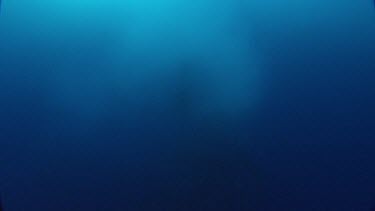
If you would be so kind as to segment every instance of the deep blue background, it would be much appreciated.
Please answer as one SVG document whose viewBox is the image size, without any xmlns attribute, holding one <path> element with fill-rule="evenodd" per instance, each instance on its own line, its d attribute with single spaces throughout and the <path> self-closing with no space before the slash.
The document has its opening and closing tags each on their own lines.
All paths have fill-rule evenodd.
<svg viewBox="0 0 375 211">
<path fill-rule="evenodd" d="M 375 11 L 371 1 L 327 0 L 312 1 L 270 0 L 260 2 L 242 1 L 202 1 L 197 8 L 194 2 L 160 0 L 149 1 L 74 1 L 10 0 L 3 3 L 0 19 L 0 189 L 6 211 L 43 210 L 297 210 L 367 211 L 375 206 Z M 184 10 L 181 20 L 175 18 Z"/>
</svg>

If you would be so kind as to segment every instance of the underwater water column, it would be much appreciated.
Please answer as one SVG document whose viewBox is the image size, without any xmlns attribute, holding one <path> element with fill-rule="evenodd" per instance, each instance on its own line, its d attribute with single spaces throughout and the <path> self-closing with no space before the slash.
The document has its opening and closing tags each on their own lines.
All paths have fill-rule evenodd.
<svg viewBox="0 0 375 211">
<path fill-rule="evenodd" d="M 374 72 L 375 15 L 372 0 L 327 0 L 305 1 L 295 0 L 231 1 L 203 0 L 199 1 L 177 0 L 1 0 L 0 24 L 0 188 L 7 211 L 12 210 L 165 210 L 349 210 L 368 211 L 373 204 L 374 170 L 373 142 Z"/>
<path fill-rule="evenodd" d="M 72 210 L 93 208 L 139 210 L 143 207 L 153 210 L 180 208 L 189 210 L 189 206 L 203 209 L 218 206 L 216 202 L 226 196 L 223 190 L 228 189 L 234 192 L 228 201 L 223 201 L 223 206 L 236 208 L 242 203 L 248 206 L 254 206 L 259 178 L 255 165 L 235 146 L 237 142 L 231 133 L 236 121 L 253 108 L 257 92 L 258 70 L 252 44 L 248 39 L 247 27 L 237 26 L 237 8 L 231 3 L 172 1 L 25 1 L 8 1 L 2 17 L 1 42 L 7 44 L 1 46 L 2 81 L 1 87 L 12 92 L 3 95 L 7 100 L 0 106 L 5 109 L 4 116 L 10 124 L 4 123 L 7 133 L 2 134 L 5 141 L 1 142 L 4 160 L 10 176 L 4 187 L 6 193 L 14 193 L 12 206 L 20 210 L 57 210 L 66 208 Z M 242 187 L 237 185 L 236 177 L 243 178 Z M 199 195 L 205 189 L 209 194 Z"/>
</svg>

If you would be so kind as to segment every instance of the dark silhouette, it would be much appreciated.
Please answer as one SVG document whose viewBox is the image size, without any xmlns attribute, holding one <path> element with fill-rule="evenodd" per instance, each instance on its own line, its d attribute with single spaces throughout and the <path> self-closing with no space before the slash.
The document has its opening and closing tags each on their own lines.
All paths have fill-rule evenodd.
<svg viewBox="0 0 375 211">
<path fill-rule="evenodd" d="M 3 211 L 2 201 L 1 198 L 1 194 L 0 196 L 0 211 Z M 0 1 L 1 3 L 1 0 Z"/>
</svg>

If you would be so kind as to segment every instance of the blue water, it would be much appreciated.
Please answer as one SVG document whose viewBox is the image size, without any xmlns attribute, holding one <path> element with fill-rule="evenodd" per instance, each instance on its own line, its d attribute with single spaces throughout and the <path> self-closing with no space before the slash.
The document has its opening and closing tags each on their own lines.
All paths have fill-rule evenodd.
<svg viewBox="0 0 375 211">
<path fill-rule="evenodd" d="M 0 191 L 5 211 L 116 210 L 143 211 L 194 210 L 324 211 L 369 211 L 375 207 L 375 10 L 372 0 L 318 0 L 312 1 L 282 0 L 244 1 L 204 0 L 198 1 L 176 0 L 54 0 L 3 0 L 0 15 Z"/>
</svg>

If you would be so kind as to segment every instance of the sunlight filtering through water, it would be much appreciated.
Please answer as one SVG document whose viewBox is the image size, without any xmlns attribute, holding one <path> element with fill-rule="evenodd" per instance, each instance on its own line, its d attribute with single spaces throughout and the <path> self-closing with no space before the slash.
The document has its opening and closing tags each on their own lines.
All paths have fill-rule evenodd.
<svg viewBox="0 0 375 211">
<path fill-rule="evenodd" d="M 374 125 L 375 16 L 373 0 L 319 0 L 311 1 L 289 0 L 38 0 L 1 0 L 0 29 L 0 191 L 6 211 L 115 210 L 144 211 L 199 211 L 290 210 L 313 211 L 319 210 L 368 211 L 374 202 L 373 190 L 375 186 Z"/>
</svg>

